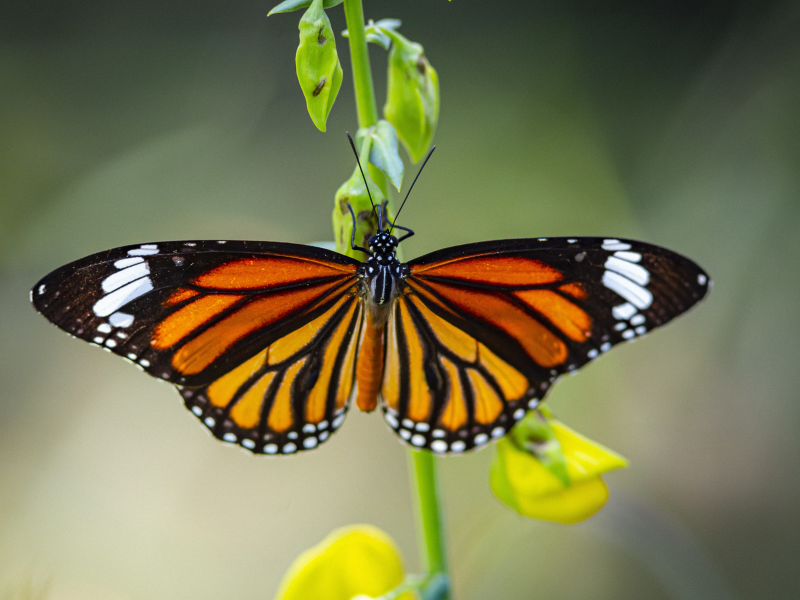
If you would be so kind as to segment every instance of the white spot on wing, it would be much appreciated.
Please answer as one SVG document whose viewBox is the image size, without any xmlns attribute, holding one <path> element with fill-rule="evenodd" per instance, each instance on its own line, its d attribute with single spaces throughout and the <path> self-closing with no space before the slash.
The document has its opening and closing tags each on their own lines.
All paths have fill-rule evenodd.
<svg viewBox="0 0 800 600">
<path fill-rule="evenodd" d="M 620 242 L 619 240 L 613 239 L 605 239 L 602 245 L 602 249 L 610 251 L 623 251 L 630 250 L 631 248 L 630 244 Z"/>
<path fill-rule="evenodd" d="M 631 262 L 636 263 L 640 262 L 642 257 L 640 253 L 625 251 L 619 251 L 614 253 L 614 256 L 627 261 Z"/>
<path fill-rule="evenodd" d="M 445 431 L 441 429 L 434 429 L 432 433 L 432 437 L 437 438 L 444 438 L 446 435 Z"/>
<path fill-rule="evenodd" d="M 108 316 L 130 302 L 143 295 L 153 290 L 153 284 L 149 278 L 145 277 L 120 288 L 97 301 L 93 307 L 93 311 L 97 316 L 102 317 Z"/>
<path fill-rule="evenodd" d="M 428 423 L 424 422 L 421 422 L 416 424 L 415 428 L 416 430 L 421 432 L 425 432 L 429 431 L 430 428 Z"/>
<path fill-rule="evenodd" d="M 385 419 L 390 426 L 394 429 L 396 429 L 399 427 L 399 423 L 396 417 L 392 414 L 388 412 L 386 413 L 385 414 Z"/>
<path fill-rule="evenodd" d="M 114 266 L 118 269 L 123 269 L 131 266 L 137 264 L 144 262 L 144 259 L 141 257 L 132 257 L 129 258 L 118 260 L 114 262 Z"/>
<path fill-rule="evenodd" d="M 157 246 L 152 244 L 146 244 L 137 249 L 128 250 L 127 254 L 130 256 L 144 256 L 151 255 L 159 253 L 158 252 Z"/>
<path fill-rule="evenodd" d="M 140 263 L 113 273 L 104 279 L 101 285 L 104 292 L 109 293 L 131 282 L 150 274 L 149 265 L 145 262 Z"/>
<path fill-rule="evenodd" d="M 523 418 L 526 412 L 523 408 L 519 408 L 514 412 L 513 416 L 515 420 L 519 420 Z"/>
<path fill-rule="evenodd" d="M 253 440 L 249 439 L 243 439 L 241 443 L 244 447 L 251 450 L 255 448 L 255 443 Z"/>
<path fill-rule="evenodd" d="M 223 439 L 224 441 L 234 443 L 237 441 L 237 436 L 234 434 L 229 432 L 229 433 L 224 434 Z"/>
<path fill-rule="evenodd" d="M 480 445 L 484 444 L 488 441 L 489 437 L 488 435 L 484 433 L 479 433 L 481 434 L 476 435 L 474 439 L 475 446 L 476 445 Z"/>
<path fill-rule="evenodd" d="M 425 445 L 426 439 L 423 435 L 419 434 L 416 434 L 411 437 L 411 441 L 410 439 L 412 445 L 420 447 Z"/>
<path fill-rule="evenodd" d="M 639 265 L 611 256 L 606 261 L 604 265 L 606 269 L 617 272 L 638 284 L 645 287 L 649 282 L 649 273 L 646 269 Z"/>
<path fill-rule="evenodd" d="M 604 286 L 610 289 L 635 306 L 640 309 L 648 308 L 652 303 L 653 297 L 651 293 L 646 289 L 619 274 L 612 271 L 605 271 L 602 280 Z"/>
<path fill-rule="evenodd" d="M 626 321 L 636 314 L 636 307 L 629 302 L 624 303 L 611 309 L 611 313 L 614 317 L 616 319 L 620 321 Z"/>
<path fill-rule="evenodd" d="M 466 446 L 465 442 L 461 441 L 457 441 L 452 443 L 450 448 L 452 452 L 462 452 L 465 450 Z"/>
<path fill-rule="evenodd" d="M 44 294 L 45 290 L 45 284 L 41 284 L 38 289 L 38 294 L 40 295 Z"/>
<path fill-rule="evenodd" d="M 443 453 L 447 451 L 448 446 L 446 442 L 442 440 L 436 440 L 431 443 L 431 448 L 434 452 Z"/>
<path fill-rule="evenodd" d="M 593 359 L 597 357 L 598 355 L 598 350 L 596 349 L 591 349 L 587 354 L 587 356 L 591 359 Z"/>
<path fill-rule="evenodd" d="M 264 453 L 269 454 L 276 454 L 278 450 L 278 446 L 275 444 L 266 444 L 263 449 Z"/>
<path fill-rule="evenodd" d="M 399 432 L 400 437 L 405 440 L 409 440 L 411 436 L 411 432 L 405 429 L 400 429 Z"/>
<path fill-rule="evenodd" d="M 494 438 L 502 437 L 505 433 L 505 429 L 502 427 L 497 426 L 493 429 L 490 435 Z"/>
<path fill-rule="evenodd" d="M 126 313 L 116 312 L 111 314 L 109 318 L 109 322 L 115 327 L 126 328 L 132 324 L 134 320 L 134 316 Z"/>
<path fill-rule="evenodd" d="M 112 327 L 107 323 L 101 323 L 97 328 L 98 332 L 106 334 L 111 333 L 112 329 Z"/>
<path fill-rule="evenodd" d="M 112 348 L 116 346 L 118 344 L 117 343 L 114 339 L 110 338 L 106 340 L 105 344 L 108 348 Z"/>
<path fill-rule="evenodd" d="M 630 320 L 631 325 L 637 326 L 641 325 L 645 322 L 645 318 L 643 314 L 638 314 L 633 316 Z"/>
<path fill-rule="evenodd" d="M 290 442 L 283 446 L 282 451 L 285 454 L 289 454 L 293 453 L 297 450 L 297 446 L 293 443 Z"/>
<path fill-rule="evenodd" d="M 622 337 L 627 340 L 632 339 L 635 335 L 634 331 L 630 329 L 626 329 L 622 334 Z"/>
<path fill-rule="evenodd" d="M 191 410 L 197 417 L 201 416 L 203 411 L 202 410 L 199 406 L 193 406 Z"/>
<path fill-rule="evenodd" d="M 697 279 L 699 284 L 704 286 L 707 282 L 707 277 L 703 274 L 699 274 Z M 40 294 L 42 293 L 41 289 L 42 291 L 43 286 L 41 286 L 40 289 Z"/>
<path fill-rule="evenodd" d="M 312 437 L 308 437 L 303 440 L 303 444 L 304 448 L 308 449 L 312 449 L 316 447 L 318 443 L 318 441 L 316 437 L 310 436 Z"/>
</svg>

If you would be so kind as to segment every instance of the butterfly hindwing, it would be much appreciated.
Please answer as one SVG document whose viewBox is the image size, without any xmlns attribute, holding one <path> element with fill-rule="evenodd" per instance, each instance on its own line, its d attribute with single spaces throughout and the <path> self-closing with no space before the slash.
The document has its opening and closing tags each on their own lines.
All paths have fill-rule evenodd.
<svg viewBox="0 0 800 600">
<path fill-rule="evenodd" d="M 315 448 L 341 425 L 348 407 L 353 384 L 358 328 L 361 318 L 362 305 L 353 295 L 345 295 L 318 317 L 275 342 L 209 385 L 196 389 L 184 388 L 180 390 L 187 406 L 219 439 L 241 445 L 256 453 L 287 454 Z"/>
<path fill-rule="evenodd" d="M 694 262 L 666 249 L 636 241 L 598 238 L 545 238 L 488 242 L 445 249 L 411 261 L 405 295 L 399 300 L 389 324 L 384 392 L 387 421 L 405 439 L 438 452 L 457 452 L 481 444 L 504 432 L 542 399 L 553 382 L 564 373 L 574 371 L 622 341 L 632 341 L 689 309 L 705 296 L 710 286 L 710 279 Z M 443 416 L 461 415 L 446 422 Z"/>
</svg>

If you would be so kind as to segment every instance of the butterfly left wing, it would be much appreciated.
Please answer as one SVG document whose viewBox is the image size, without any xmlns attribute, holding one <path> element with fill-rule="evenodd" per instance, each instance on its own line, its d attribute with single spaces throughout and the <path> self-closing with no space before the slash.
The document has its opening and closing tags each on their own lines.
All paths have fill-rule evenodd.
<svg viewBox="0 0 800 600">
<path fill-rule="evenodd" d="M 505 434 L 529 409 L 536 406 L 559 375 L 576 370 L 620 342 L 633 340 L 684 312 L 704 297 L 711 285 L 706 273 L 692 261 L 666 249 L 636 241 L 596 238 L 546 238 L 527 240 L 509 240 L 466 245 L 435 252 L 410 262 L 410 277 L 388 323 L 386 363 L 382 393 L 386 420 L 409 443 L 438 452 L 460 452 Z"/>
<path fill-rule="evenodd" d="M 357 261 L 323 249 L 292 244 L 227 241 L 159 242 L 119 248 L 96 254 L 59 268 L 42 279 L 31 292 L 33 304 L 44 316 L 68 333 L 129 359 L 151 375 L 178 385 L 187 405 L 217 437 L 257 452 L 275 453 L 313 447 L 341 422 L 352 385 L 352 370 L 360 311 L 355 274 Z"/>
</svg>

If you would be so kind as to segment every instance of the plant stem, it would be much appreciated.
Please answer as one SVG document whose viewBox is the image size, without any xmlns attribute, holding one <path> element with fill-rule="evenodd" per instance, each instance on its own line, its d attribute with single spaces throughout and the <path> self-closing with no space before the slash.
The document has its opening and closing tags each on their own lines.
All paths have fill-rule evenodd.
<svg viewBox="0 0 800 600">
<path fill-rule="evenodd" d="M 416 488 L 416 508 L 417 512 L 420 555 L 422 566 L 427 574 L 447 574 L 447 564 L 440 507 L 436 460 L 433 454 L 427 451 L 409 450 L 409 468 L 412 488 Z"/>
<path fill-rule="evenodd" d="M 344 0 L 344 10 L 349 36 L 349 43 L 355 91 L 358 119 L 360 128 L 370 127 L 378 122 L 378 113 L 371 71 L 364 21 L 363 10 L 361 0 Z"/>
<path fill-rule="evenodd" d="M 430 452 L 409 450 L 409 458 L 412 488 L 416 490 L 416 501 L 418 520 L 418 534 L 422 565 L 428 575 L 437 574 L 447 575 L 446 557 L 440 512 L 438 485 L 435 458 Z M 374 125 L 379 121 L 367 45 L 363 11 L 361 0 L 344 0 L 344 10 L 349 36 L 349 41 L 359 127 L 364 128 Z M 370 174 L 378 185 L 383 189 L 388 188 L 381 172 L 370 168 Z M 445 593 L 441 600 L 449 600 L 449 593 Z M 387 192 L 387 199 L 391 199 Z"/>
</svg>

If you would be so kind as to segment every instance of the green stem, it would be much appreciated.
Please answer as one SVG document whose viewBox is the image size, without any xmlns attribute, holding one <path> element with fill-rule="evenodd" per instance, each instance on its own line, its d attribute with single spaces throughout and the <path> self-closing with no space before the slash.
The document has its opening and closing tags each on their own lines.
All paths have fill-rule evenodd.
<svg viewBox="0 0 800 600">
<path fill-rule="evenodd" d="M 349 42 L 359 128 L 363 129 L 377 124 L 379 118 L 371 71 L 362 4 L 360 0 L 344 0 L 344 10 L 349 36 Z M 366 164 L 372 179 L 381 189 L 391 208 L 392 202 L 392 195 L 385 177 L 381 171 L 371 165 Z"/>
<path fill-rule="evenodd" d="M 355 91 L 359 127 L 363 129 L 375 125 L 378 121 L 378 113 L 371 71 L 364 21 L 363 10 L 361 0 L 344 0 L 344 10 L 349 36 L 349 43 Z"/>
<path fill-rule="evenodd" d="M 436 458 L 429 451 L 409 450 L 410 473 L 412 488 L 416 489 L 416 507 L 418 523 L 418 530 L 421 564 L 427 574 L 447 574 L 447 565 L 440 506 L 436 462 Z M 449 598 L 449 594 L 443 598 Z"/>
</svg>

